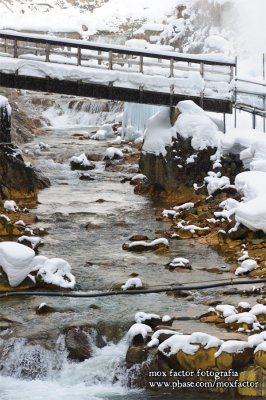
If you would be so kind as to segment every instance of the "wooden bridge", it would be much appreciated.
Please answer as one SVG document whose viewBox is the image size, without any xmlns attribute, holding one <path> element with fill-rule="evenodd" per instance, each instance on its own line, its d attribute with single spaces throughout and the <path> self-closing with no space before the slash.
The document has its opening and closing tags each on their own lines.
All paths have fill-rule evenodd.
<svg viewBox="0 0 266 400">
<path fill-rule="evenodd" d="M 96 43 L 87 41 L 66 39 L 50 36 L 21 33 L 12 31 L 0 31 L 0 86 L 4 87 L 56 93 L 86 97 L 100 98 L 130 102 L 139 103 L 173 106 L 182 100 L 192 100 L 205 110 L 223 113 L 232 113 L 233 97 L 229 90 L 230 83 L 234 76 L 235 60 L 229 58 L 213 55 L 192 55 L 173 52 L 143 50 L 130 47 Z"/>
</svg>

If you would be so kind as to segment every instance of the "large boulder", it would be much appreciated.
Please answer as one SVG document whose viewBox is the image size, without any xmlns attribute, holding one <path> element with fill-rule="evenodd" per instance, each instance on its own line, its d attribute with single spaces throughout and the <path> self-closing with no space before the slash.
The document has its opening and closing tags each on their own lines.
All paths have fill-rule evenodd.
<svg viewBox="0 0 266 400">
<path fill-rule="evenodd" d="M 78 361 L 83 361 L 86 359 L 90 358 L 92 355 L 92 350 L 91 345 L 88 339 L 88 335 L 82 329 L 77 327 L 78 328 L 73 328 L 69 329 L 66 335 L 65 339 L 66 347 L 69 353 L 68 356 L 71 359 Z"/>
<path fill-rule="evenodd" d="M 20 149 L 16 146 L 12 144 L 0 144 L 0 199 L 15 199 L 18 201 L 22 200 L 23 202 L 34 203 L 37 201 L 37 194 L 38 190 L 49 186 L 50 184 L 49 180 L 41 174 L 41 172 L 37 171 L 29 164 L 24 162 Z"/>
<path fill-rule="evenodd" d="M 149 178 L 150 183 L 160 186 L 167 192 L 172 192 L 180 189 L 183 185 L 191 189 L 191 193 L 187 198 L 193 197 L 194 192 L 193 187 L 194 183 L 202 184 L 204 178 L 212 168 L 212 163 L 209 157 L 215 153 L 214 149 L 210 148 L 196 152 L 191 145 L 191 138 L 184 138 L 177 134 L 177 138 L 173 138 L 172 145 L 166 148 L 166 156 L 149 153 L 142 153 L 140 159 L 140 171 Z M 196 154 L 198 156 L 194 157 L 195 162 L 187 163 L 187 161 L 191 156 Z"/>
<path fill-rule="evenodd" d="M 221 162 L 221 154 L 217 150 L 220 145 L 220 141 L 223 136 L 219 122 L 212 118 L 199 107 L 191 101 L 180 101 L 176 108 L 169 109 L 165 108 L 149 119 L 148 126 L 145 132 L 143 146 L 139 164 L 141 172 L 147 177 L 150 184 L 158 191 L 163 191 L 167 196 L 177 194 L 180 202 L 184 202 L 195 201 L 200 198 L 200 191 L 195 191 L 194 186 L 202 187 L 201 192 L 206 195 L 207 193 L 204 183 L 204 179 L 210 171 L 218 169 L 223 174 L 232 178 L 243 169 L 242 163 L 239 159 L 239 155 L 226 155 Z M 140 192 L 139 188 L 135 189 Z"/>
</svg>

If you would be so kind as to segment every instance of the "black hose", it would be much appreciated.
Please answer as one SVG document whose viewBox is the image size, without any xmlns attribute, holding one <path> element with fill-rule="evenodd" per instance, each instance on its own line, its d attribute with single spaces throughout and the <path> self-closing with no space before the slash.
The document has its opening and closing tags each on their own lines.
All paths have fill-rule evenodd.
<svg viewBox="0 0 266 400">
<path fill-rule="evenodd" d="M 154 289 L 150 289 L 119 291 L 113 291 L 93 293 L 83 292 L 66 292 L 30 291 L 14 291 L 0 292 L 0 299 L 11 297 L 35 296 L 58 297 L 83 298 L 92 298 L 112 296 L 127 295 L 147 294 L 167 292 L 175 291 L 196 290 L 208 289 L 213 288 L 229 286 L 236 285 L 242 285 L 253 284 L 266 283 L 266 279 L 250 279 L 248 280 L 229 280 L 224 282 L 209 284 L 194 285 L 170 286 L 162 288 Z"/>
</svg>

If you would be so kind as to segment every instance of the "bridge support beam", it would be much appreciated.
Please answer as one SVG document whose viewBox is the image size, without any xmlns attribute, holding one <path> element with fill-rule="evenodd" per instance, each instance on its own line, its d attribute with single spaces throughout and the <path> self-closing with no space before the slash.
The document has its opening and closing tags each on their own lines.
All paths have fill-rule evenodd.
<svg viewBox="0 0 266 400">
<path fill-rule="evenodd" d="M 184 95 L 175 93 L 169 93 L 127 88 L 113 86 L 111 91 L 109 86 L 96 83 L 89 83 L 82 81 L 71 81 L 55 79 L 43 77 L 36 77 L 20 75 L 13 73 L 6 73 L 0 72 L 0 86 L 12 88 L 54 93 L 76 96 L 87 97 L 138 103 L 168 106 L 176 105 L 179 101 L 188 100 L 194 101 L 197 105 L 201 105 L 201 97 Z M 223 100 L 204 97 L 203 110 L 221 113 L 232 113 L 232 104 L 231 100 Z"/>
</svg>

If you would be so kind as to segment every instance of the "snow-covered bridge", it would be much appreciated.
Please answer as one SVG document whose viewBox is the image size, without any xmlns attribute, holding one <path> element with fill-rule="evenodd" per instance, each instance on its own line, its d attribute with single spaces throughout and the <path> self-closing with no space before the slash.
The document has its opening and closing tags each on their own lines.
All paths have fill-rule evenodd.
<svg viewBox="0 0 266 400">
<path fill-rule="evenodd" d="M 0 31 L 0 86 L 37 91 L 49 92 L 88 97 L 100 98 L 138 103 L 172 106 L 183 100 L 191 99 L 205 110 L 226 113 L 231 113 L 233 99 L 230 84 L 234 76 L 235 60 L 231 58 L 215 55 L 195 55 L 161 51 L 151 51 L 144 49 L 78 40 L 64 39 L 47 35 L 30 34 L 11 31 Z"/>
</svg>

